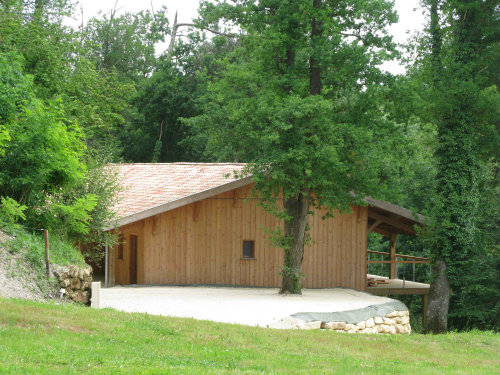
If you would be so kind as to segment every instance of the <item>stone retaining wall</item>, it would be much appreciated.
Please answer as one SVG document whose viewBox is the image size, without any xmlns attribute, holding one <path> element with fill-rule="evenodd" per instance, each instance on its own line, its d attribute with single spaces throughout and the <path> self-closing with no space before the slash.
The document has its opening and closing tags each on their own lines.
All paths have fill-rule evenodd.
<svg viewBox="0 0 500 375">
<path fill-rule="evenodd" d="M 330 330 L 347 333 L 362 333 L 403 334 L 407 334 L 411 333 L 411 328 L 409 318 L 409 313 L 406 309 L 392 312 L 383 317 L 379 316 L 370 318 L 356 323 L 349 323 L 345 321 L 338 321 L 326 322 L 318 320 L 312 321 L 306 321 L 289 316 L 282 319 L 269 327 L 273 328 L 288 329 L 304 329 L 308 330 L 315 329 L 321 329 Z"/>
<path fill-rule="evenodd" d="M 394 311 L 383 317 L 377 317 L 362 321 L 356 324 L 352 324 L 344 322 L 321 322 L 321 329 L 327 329 L 334 330 L 338 332 L 357 333 L 374 333 L 397 334 L 407 334 L 411 333 L 411 329 L 408 311 Z"/>
<path fill-rule="evenodd" d="M 92 268 L 88 266 L 81 268 L 75 265 L 70 266 L 53 266 L 53 273 L 59 282 L 62 294 L 72 300 L 81 303 L 88 304 L 90 296 L 92 279 Z"/>
<path fill-rule="evenodd" d="M 388 299 L 388 301 L 380 304 L 371 305 L 361 308 L 350 310 L 331 312 L 301 312 L 293 314 L 285 319 L 287 324 L 292 326 L 288 328 L 309 329 L 325 329 L 334 330 L 339 332 L 360 333 L 410 334 L 411 330 L 409 312 L 405 304 L 398 300 Z"/>
</svg>

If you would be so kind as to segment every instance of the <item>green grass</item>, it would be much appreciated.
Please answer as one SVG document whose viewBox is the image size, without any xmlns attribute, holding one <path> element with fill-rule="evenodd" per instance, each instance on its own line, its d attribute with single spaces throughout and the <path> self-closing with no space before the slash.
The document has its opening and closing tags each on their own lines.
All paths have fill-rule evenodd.
<svg viewBox="0 0 500 375">
<path fill-rule="evenodd" d="M 352 374 L 500 374 L 500 334 L 476 331 L 433 336 L 414 334 L 405 336 L 359 335 L 341 334 L 328 331 L 283 331 L 177 318 L 168 318 L 136 313 L 121 313 L 110 309 L 96 310 L 79 306 L 0 299 L 0 374 Z"/>
<path fill-rule="evenodd" d="M 15 237 L 5 244 L 9 252 L 13 253 L 24 252 L 27 261 L 37 269 L 44 270 L 45 266 L 45 242 L 43 232 L 36 233 L 32 233 L 22 230 L 17 230 L 11 234 Z M 49 260 L 51 264 L 57 264 L 63 266 L 76 264 L 74 265 L 84 266 L 85 262 L 81 253 L 77 248 L 55 236 L 50 236 L 49 253 Z"/>
</svg>

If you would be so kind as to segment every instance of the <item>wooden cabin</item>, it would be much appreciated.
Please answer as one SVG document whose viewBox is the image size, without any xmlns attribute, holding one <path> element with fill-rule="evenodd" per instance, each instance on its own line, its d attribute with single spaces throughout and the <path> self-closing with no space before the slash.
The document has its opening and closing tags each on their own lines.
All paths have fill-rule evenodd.
<svg viewBox="0 0 500 375">
<path fill-rule="evenodd" d="M 245 164 L 207 163 L 164 163 L 160 164 L 118 164 L 109 166 L 117 171 L 122 188 L 116 209 L 121 217 L 116 228 L 122 241 L 106 253 L 106 286 L 134 284 L 186 285 L 191 284 L 266 287 L 279 287 L 281 283 L 280 268 L 283 264 L 283 250 L 272 246 L 267 238 L 266 229 L 280 225 L 277 219 L 264 211 L 250 195 L 253 185 L 251 177 L 241 179 L 233 177 L 233 171 L 242 169 Z M 367 237 L 370 231 L 376 231 L 393 239 L 398 233 L 415 234 L 413 227 L 422 218 L 416 218 L 407 210 L 389 203 L 367 198 L 368 205 L 353 207 L 350 214 L 335 213 L 333 218 L 321 219 L 326 210 L 317 210 L 309 219 L 311 242 L 305 249 L 303 267 L 305 278 L 302 285 L 307 288 L 344 287 L 367 291 Z M 391 247 L 391 261 L 396 250 Z"/>
</svg>

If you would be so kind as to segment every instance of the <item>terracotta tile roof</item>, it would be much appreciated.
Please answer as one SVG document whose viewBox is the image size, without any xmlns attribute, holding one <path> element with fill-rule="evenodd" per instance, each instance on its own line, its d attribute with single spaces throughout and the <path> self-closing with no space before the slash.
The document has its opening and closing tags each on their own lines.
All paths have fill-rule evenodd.
<svg viewBox="0 0 500 375">
<path fill-rule="evenodd" d="M 124 217 L 170 202 L 207 190 L 238 180 L 234 176 L 233 171 L 239 171 L 246 165 L 242 163 L 134 163 L 130 164 L 110 164 L 109 167 L 115 169 L 122 189 L 119 193 L 118 202 L 115 207 L 120 217 Z M 225 177 L 228 173 L 230 177 Z"/>
</svg>

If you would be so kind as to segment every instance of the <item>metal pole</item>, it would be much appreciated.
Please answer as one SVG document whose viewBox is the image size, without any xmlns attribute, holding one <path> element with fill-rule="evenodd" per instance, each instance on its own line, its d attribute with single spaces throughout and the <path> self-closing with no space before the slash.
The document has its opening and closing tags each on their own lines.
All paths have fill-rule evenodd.
<svg viewBox="0 0 500 375">
<path fill-rule="evenodd" d="M 405 265 L 403 262 L 403 288 L 405 288 Z"/>
<path fill-rule="evenodd" d="M 413 263 L 413 280 L 415 283 L 415 263 Z"/>
<path fill-rule="evenodd" d="M 50 272 L 49 255 L 49 234 L 47 229 L 44 229 L 45 245 L 45 254 L 46 270 L 47 278 L 51 277 L 50 276 Z"/>
<path fill-rule="evenodd" d="M 106 244 L 105 249 L 105 287 L 108 288 L 108 275 L 109 257 L 109 248 L 108 244 Z"/>
</svg>

